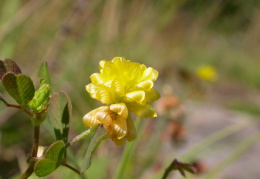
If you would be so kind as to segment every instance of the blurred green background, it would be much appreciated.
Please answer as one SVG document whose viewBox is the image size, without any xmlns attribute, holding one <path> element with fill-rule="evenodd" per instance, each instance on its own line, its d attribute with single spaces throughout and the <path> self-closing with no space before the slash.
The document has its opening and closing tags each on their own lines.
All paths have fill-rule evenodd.
<svg viewBox="0 0 260 179">
<path fill-rule="evenodd" d="M 71 126 L 70 139 L 84 130 L 81 120 L 82 116 L 98 105 L 85 90 L 85 85 L 90 82 L 89 76 L 98 70 L 98 62 L 104 59 L 109 60 L 117 56 L 122 56 L 129 60 L 141 63 L 154 68 L 158 70 L 160 74 L 155 86 L 160 92 L 162 96 L 169 94 L 171 90 L 183 106 L 187 107 L 185 125 L 189 126 L 189 109 L 199 106 L 198 110 L 205 111 L 205 106 L 212 105 L 216 113 L 232 111 L 238 116 L 247 115 L 246 123 L 254 123 L 260 114 L 260 59 L 260 0 L 220 0 L 216 1 L 204 0 L 191 1 L 181 0 L 81 0 L 74 1 L 68 0 L 0 0 L 0 59 L 11 58 L 21 67 L 22 71 L 37 82 L 37 69 L 44 60 L 48 62 L 54 91 L 65 90 L 69 95 L 73 104 L 73 120 Z M 0 102 L 0 178 L 18 178 L 20 170 L 24 170 L 26 156 L 30 151 L 31 146 L 32 128 L 30 119 L 22 113 L 12 109 L 8 109 Z M 127 168 L 125 178 L 152 178 L 164 170 L 168 160 L 158 161 L 164 151 L 165 145 L 161 145 L 161 136 L 169 121 L 169 116 L 165 115 L 152 120 L 143 121 L 142 135 L 136 151 Z M 113 178 L 123 147 L 116 147 L 109 141 L 104 141 L 96 153 L 91 170 L 82 177 L 95 178 Z M 217 81 L 209 82 L 196 76 L 196 70 L 205 64 L 215 69 L 218 77 Z M 71 155 L 76 155 L 77 160 L 71 161 L 75 166 L 80 162 L 87 146 L 88 140 L 83 140 L 78 146 L 72 148 Z M 207 163 L 201 175 L 191 175 L 190 178 L 198 178 L 208 176 L 215 179 L 223 170 L 213 170 Z M 75 174 L 61 167 L 48 178 L 77 178 Z M 49 145 L 52 140 L 47 130 L 43 127 L 41 132 L 42 138 L 41 145 Z M 11 100 L 1 85 L 0 90 L 2 96 L 9 101 Z M 245 148 L 234 157 L 237 158 L 252 145 L 240 144 Z M 171 144 L 170 151 L 181 150 L 179 145 Z M 199 157 L 194 154 L 188 161 L 195 158 L 202 161 L 209 156 Z M 166 158 L 171 159 L 178 158 L 180 154 L 176 153 L 175 157 L 169 154 Z M 187 126 L 188 133 L 186 140 L 193 134 Z M 225 146 L 218 150 L 225 154 Z M 227 136 L 223 135 L 220 139 L 228 140 Z M 257 178 L 258 171 L 250 178 Z M 221 125 L 226 128 L 226 121 Z M 232 164 L 228 161 L 226 167 Z"/>
</svg>

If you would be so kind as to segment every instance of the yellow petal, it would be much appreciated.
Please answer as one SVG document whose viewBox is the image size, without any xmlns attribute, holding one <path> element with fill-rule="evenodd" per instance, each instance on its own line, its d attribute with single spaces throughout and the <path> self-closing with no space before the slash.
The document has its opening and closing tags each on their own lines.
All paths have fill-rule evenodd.
<svg viewBox="0 0 260 179">
<path fill-rule="evenodd" d="M 117 79 L 113 80 L 111 87 L 116 94 L 118 98 L 119 97 L 120 98 L 121 97 L 125 94 L 125 90 L 123 85 L 117 80 L 115 80 Z"/>
<path fill-rule="evenodd" d="M 96 93 L 96 92 L 100 87 L 91 83 L 86 86 L 86 91 L 90 93 L 91 94 L 92 93 Z"/>
<path fill-rule="evenodd" d="M 136 103 L 127 103 L 128 110 L 134 113 L 138 116 L 144 118 L 152 118 L 157 117 L 157 114 L 153 106 L 152 106 L 148 104 L 144 105 L 140 105 Z"/>
<path fill-rule="evenodd" d="M 128 110 L 125 104 L 123 103 L 119 103 L 115 104 L 112 104 L 110 107 L 111 110 L 116 113 L 123 118 L 125 118 L 125 120 L 128 116 Z"/>
<path fill-rule="evenodd" d="M 117 116 L 116 120 L 113 120 L 112 123 L 112 128 L 118 139 L 121 139 L 126 136 L 127 132 L 127 128 L 126 119 L 119 116 Z"/>
<path fill-rule="evenodd" d="M 92 83 L 98 85 L 103 84 L 105 81 L 104 77 L 102 77 L 104 76 L 99 73 L 95 73 L 91 75 L 90 78 Z"/>
<path fill-rule="evenodd" d="M 116 57 L 112 59 L 112 63 L 116 66 L 121 64 L 121 63 L 126 61 L 127 60 L 123 57 Z"/>
<path fill-rule="evenodd" d="M 110 115 L 107 111 L 103 112 L 104 111 L 100 111 L 98 112 L 97 112 L 95 116 L 98 121 L 105 126 L 107 126 L 111 125 L 112 121 L 112 119 Z"/>
<path fill-rule="evenodd" d="M 158 75 L 158 71 L 153 69 L 153 68 L 150 67 L 146 69 L 143 74 L 142 79 L 143 80 L 147 80 L 148 79 L 153 81 L 153 82 L 157 79 Z"/>
<path fill-rule="evenodd" d="M 123 99 L 127 102 L 136 102 L 140 104 L 145 104 L 146 102 L 145 96 L 145 92 L 141 90 L 137 90 L 139 91 L 134 91 L 126 94 L 125 98 Z"/>
<path fill-rule="evenodd" d="M 153 102 L 159 99 L 160 97 L 160 96 L 159 92 L 153 89 L 148 90 L 150 91 L 146 91 L 146 98 L 147 102 Z"/>
<path fill-rule="evenodd" d="M 126 137 L 129 142 L 134 140 L 135 138 L 136 140 L 137 135 L 135 127 L 133 122 L 131 118 L 131 115 L 128 115 L 130 116 L 126 119 L 127 123 L 127 135 Z"/>
<path fill-rule="evenodd" d="M 152 81 L 150 80 L 146 80 L 141 82 L 137 85 L 137 87 L 145 90 L 149 90 L 154 87 L 152 86 L 154 85 Z"/>
<path fill-rule="evenodd" d="M 111 79 L 116 78 L 117 74 L 118 76 L 117 70 L 114 65 L 111 61 L 107 61 L 103 60 L 104 61 L 101 61 L 99 65 L 100 65 L 100 71 L 103 76 L 107 79 Z"/>
<path fill-rule="evenodd" d="M 86 86 L 86 90 L 89 92 L 91 97 L 100 101 L 104 104 L 110 104 L 114 102 L 112 99 L 113 99 L 113 96 L 110 97 L 110 95 L 109 88 L 104 87 L 106 86 L 101 87 L 91 83 L 90 84 Z"/>
</svg>

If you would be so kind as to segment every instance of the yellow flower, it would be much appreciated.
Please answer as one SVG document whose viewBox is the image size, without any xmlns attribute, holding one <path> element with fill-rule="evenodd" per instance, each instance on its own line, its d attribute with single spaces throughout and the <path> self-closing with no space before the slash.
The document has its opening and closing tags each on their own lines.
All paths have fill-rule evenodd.
<svg viewBox="0 0 260 179">
<path fill-rule="evenodd" d="M 159 72 L 150 67 L 147 68 L 145 65 L 129 61 L 122 57 L 117 57 L 110 61 L 102 60 L 99 64 L 100 73 L 95 73 L 90 76 L 91 83 L 86 86 L 86 90 L 89 92 L 91 97 L 100 101 L 104 104 L 112 104 L 124 102 L 128 109 L 128 110 L 136 114 L 137 116 L 147 118 L 152 118 L 157 117 L 156 111 L 151 105 L 147 104 L 153 102 L 158 99 L 160 95 L 157 91 L 153 89 L 153 83 L 157 78 Z"/>
<path fill-rule="evenodd" d="M 214 67 L 210 66 L 200 66 L 196 71 L 196 75 L 201 79 L 206 81 L 210 81 L 212 82 L 217 80 L 217 73 Z"/>
<path fill-rule="evenodd" d="M 124 144 L 126 140 L 131 141 L 135 139 L 136 137 L 136 131 L 132 120 L 130 115 L 128 114 L 128 110 L 125 104 L 123 103 L 119 103 L 117 104 L 113 104 L 109 106 L 103 106 L 98 108 L 91 111 L 83 117 L 83 122 L 85 127 L 93 127 L 99 124 L 101 124 L 106 128 L 107 132 L 107 137 L 111 138 L 117 145 L 122 145 Z"/>
</svg>

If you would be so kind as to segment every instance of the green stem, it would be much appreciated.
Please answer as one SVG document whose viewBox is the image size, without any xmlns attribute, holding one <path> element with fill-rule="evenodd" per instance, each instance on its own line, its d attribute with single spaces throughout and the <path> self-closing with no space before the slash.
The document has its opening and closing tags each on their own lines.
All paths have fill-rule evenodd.
<svg viewBox="0 0 260 179">
<path fill-rule="evenodd" d="M 66 143 L 66 146 L 65 144 L 66 148 L 67 148 L 74 144 L 75 143 L 89 135 L 96 130 L 97 127 L 92 127 L 94 128 L 91 128 L 83 132 L 79 135 L 73 138 L 70 142 Z"/>
<path fill-rule="evenodd" d="M 210 172 L 205 176 L 206 179 L 215 178 L 221 171 L 225 169 L 232 163 L 237 159 L 249 148 L 253 145 L 257 143 L 260 139 L 260 133 L 257 133 L 253 135 L 253 136 L 246 139 L 234 148 L 235 149 L 233 153 L 223 160 Z M 244 170 L 246 170 L 245 168 Z"/>
<path fill-rule="evenodd" d="M 129 162 L 129 158 L 130 159 L 133 152 L 137 144 L 137 140 L 138 142 L 137 138 L 136 140 L 130 143 L 127 143 L 123 153 L 123 155 L 121 159 L 120 163 L 117 169 L 115 179 L 122 179 L 123 177 L 124 172 L 128 162 Z M 135 125 L 137 132 L 138 133 L 140 126 L 141 122 L 141 118 L 137 118 L 136 124 Z"/>
<path fill-rule="evenodd" d="M 61 164 L 64 166 L 75 172 L 80 175 L 82 174 L 82 173 L 73 167 L 67 164 L 67 163 L 63 163 L 65 164 Z"/>
<path fill-rule="evenodd" d="M 242 130 L 243 129 L 256 124 L 257 123 L 253 122 L 251 123 L 246 125 L 242 124 L 238 124 L 229 126 L 219 131 L 218 131 L 207 137 L 200 142 L 195 145 L 187 152 L 179 158 L 180 160 L 184 162 L 188 162 L 190 161 L 206 148 L 220 140 L 237 132 Z M 169 160 L 164 167 L 162 167 L 160 171 L 156 173 L 153 177 L 153 179 L 161 178 L 162 174 L 163 176 L 164 170 L 165 168 L 170 165 L 171 161 L 172 160 Z"/>
</svg>

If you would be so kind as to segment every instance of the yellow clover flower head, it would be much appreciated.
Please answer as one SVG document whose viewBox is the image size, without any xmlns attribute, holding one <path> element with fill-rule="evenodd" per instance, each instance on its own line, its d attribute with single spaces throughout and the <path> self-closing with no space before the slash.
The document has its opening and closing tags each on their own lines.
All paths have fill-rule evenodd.
<svg viewBox="0 0 260 179">
<path fill-rule="evenodd" d="M 206 65 L 205 66 L 201 66 L 197 68 L 196 73 L 196 74 L 201 80 L 213 82 L 217 80 L 218 76 L 216 71 L 214 67 Z"/>
<path fill-rule="evenodd" d="M 117 57 L 110 61 L 102 60 L 99 64 L 100 73 L 95 73 L 90 76 L 91 83 L 86 86 L 86 90 L 89 92 L 91 97 L 100 101 L 105 104 L 125 103 L 129 111 L 135 113 L 137 116 L 145 118 L 153 118 L 158 116 L 154 108 L 149 103 L 153 102 L 159 99 L 160 95 L 157 91 L 153 89 L 154 82 L 158 76 L 158 71 L 150 67 L 147 68 L 145 65 L 129 61 L 122 57 Z"/>
<path fill-rule="evenodd" d="M 109 106 L 103 106 L 93 110 L 87 114 L 83 117 L 83 122 L 85 127 L 93 127 L 99 124 L 101 124 L 106 128 L 107 132 L 107 137 L 111 138 L 117 145 L 122 145 L 124 144 L 126 140 L 131 141 L 135 139 L 136 137 L 136 131 L 132 120 L 130 115 L 128 114 L 128 110 L 125 104 L 123 103 L 119 103 L 117 104 L 113 104 Z"/>
</svg>

